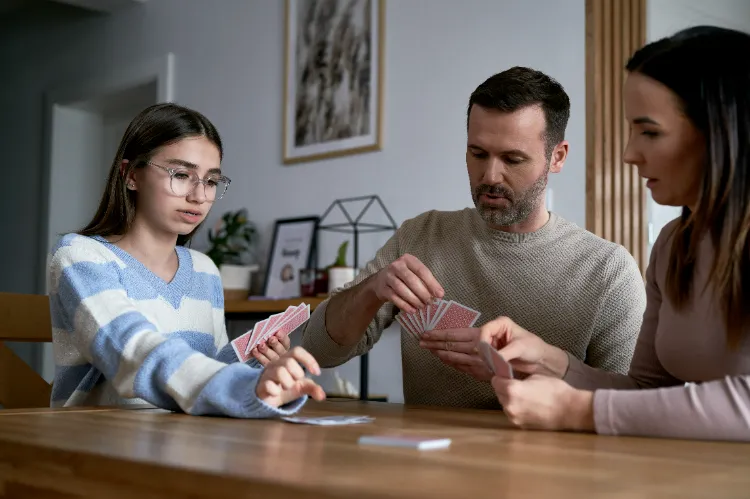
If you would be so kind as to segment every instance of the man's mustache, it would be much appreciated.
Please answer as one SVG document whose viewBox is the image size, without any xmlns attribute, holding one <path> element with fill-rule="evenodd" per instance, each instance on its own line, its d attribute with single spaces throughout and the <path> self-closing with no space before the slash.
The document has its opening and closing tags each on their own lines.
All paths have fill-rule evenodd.
<svg viewBox="0 0 750 499">
<path fill-rule="evenodd" d="M 478 198 L 482 195 L 486 194 L 499 197 L 503 197 L 513 201 L 513 192 L 508 188 L 502 185 L 497 185 L 481 184 L 475 188 L 475 197 Z"/>
</svg>

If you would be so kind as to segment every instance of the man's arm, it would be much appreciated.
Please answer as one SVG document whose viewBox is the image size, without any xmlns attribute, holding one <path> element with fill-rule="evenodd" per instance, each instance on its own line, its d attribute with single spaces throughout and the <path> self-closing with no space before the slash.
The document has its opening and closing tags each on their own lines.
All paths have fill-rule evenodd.
<svg viewBox="0 0 750 499">
<path fill-rule="evenodd" d="M 301 346 L 313 355 L 321 367 L 335 367 L 369 351 L 379 339 L 382 333 L 392 322 L 393 308 L 391 304 L 378 303 L 368 289 L 370 279 L 391 262 L 399 257 L 398 230 L 376 254 L 375 258 L 368 263 L 352 282 L 339 289 L 332 292 L 330 298 L 317 307 L 304 327 Z"/>
<path fill-rule="evenodd" d="M 646 296 L 644 280 L 635 260 L 623 247 L 619 247 L 610 259 L 604 280 L 605 284 L 594 323 L 594 330 L 587 350 L 586 365 L 614 373 L 627 374 L 641 327 L 646 306 Z"/>
<path fill-rule="evenodd" d="M 398 246 L 398 231 L 377 253 L 353 282 L 333 292 L 331 297 L 314 311 L 303 332 L 302 346 L 311 353 L 324 368 L 340 365 L 352 358 L 368 352 L 380 338 L 381 332 L 392 324 L 396 308 L 409 313 L 424 307 L 435 298 L 442 298 L 444 291 L 432 274 L 416 257 L 402 253 Z"/>
<path fill-rule="evenodd" d="M 378 274 L 373 274 L 357 285 L 342 291 L 332 297 L 326 308 L 325 323 L 327 331 L 332 340 L 342 346 L 349 346 L 356 345 L 375 318 L 378 312 L 386 303 L 378 298 L 373 284 Z"/>
</svg>

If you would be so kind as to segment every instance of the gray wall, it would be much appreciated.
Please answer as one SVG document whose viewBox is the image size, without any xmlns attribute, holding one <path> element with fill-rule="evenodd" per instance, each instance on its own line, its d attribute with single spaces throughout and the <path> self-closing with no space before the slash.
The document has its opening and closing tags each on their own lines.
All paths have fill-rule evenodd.
<svg viewBox="0 0 750 499">
<path fill-rule="evenodd" d="M 265 251 L 274 219 L 321 213 L 334 198 L 378 193 L 398 223 L 429 209 L 458 209 L 471 204 L 465 165 L 465 108 L 470 92 L 489 75 L 514 65 L 533 66 L 559 79 L 569 93 L 573 104 L 568 134 L 572 147 L 564 172 L 551 178 L 555 211 L 580 225 L 585 225 L 584 124 L 585 119 L 584 0 L 470 0 L 392 0 L 387 3 L 385 51 L 384 151 L 292 166 L 282 166 L 281 155 L 284 2 L 267 0 L 153 0 L 110 16 L 74 16 L 65 9 L 55 9 L 54 15 L 31 15 L 0 25 L 0 98 L 4 127 L 0 137 L 4 171 L 24 173 L 0 199 L 0 230 L 10 241 L 0 247 L 0 291 L 36 292 L 37 253 L 43 242 L 38 231 L 43 137 L 42 92 L 90 75 L 103 74 L 172 52 L 176 55 L 176 101 L 204 112 L 218 126 L 227 147 L 223 168 L 233 181 L 227 197 L 214 207 L 208 226 L 225 210 L 245 207 L 262 230 Z M 399 337 L 396 331 L 388 331 L 372 356 L 372 392 L 387 392 L 393 401 L 401 398 Z M 362 239 L 361 260 L 369 259 L 385 239 L 380 235 Z M 333 260 L 336 240 L 324 241 L 322 260 Z M 340 370 L 356 384 L 356 360 Z M 197 238 L 197 248 L 205 247 L 205 236 Z"/>
</svg>

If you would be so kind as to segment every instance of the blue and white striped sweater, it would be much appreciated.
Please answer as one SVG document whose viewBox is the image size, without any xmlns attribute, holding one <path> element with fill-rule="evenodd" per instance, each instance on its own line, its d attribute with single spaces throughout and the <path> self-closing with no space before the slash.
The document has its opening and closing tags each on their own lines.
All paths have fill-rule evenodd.
<svg viewBox="0 0 750 499">
<path fill-rule="evenodd" d="M 176 247 L 180 265 L 172 281 L 166 283 L 126 252 L 102 238 L 68 234 L 63 237 L 52 252 L 49 271 L 49 292 L 56 369 L 51 406 L 109 405 L 147 402 L 158 407 L 199 415 L 225 415 L 234 417 L 257 418 L 294 413 L 304 404 L 306 396 L 277 410 L 257 399 L 255 392 L 262 369 L 239 362 L 227 338 L 224 317 L 222 287 L 218 269 L 206 255 L 183 247 Z"/>
</svg>

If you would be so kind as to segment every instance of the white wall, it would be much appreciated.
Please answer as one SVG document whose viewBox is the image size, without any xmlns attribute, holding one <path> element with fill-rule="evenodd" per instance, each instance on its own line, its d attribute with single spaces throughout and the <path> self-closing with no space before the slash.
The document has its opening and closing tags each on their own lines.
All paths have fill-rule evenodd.
<svg viewBox="0 0 750 499">
<path fill-rule="evenodd" d="M 103 132 L 103 118 L 99 113 L 55 105 L 53 113 L 54 132 L 52 136 L 52 146 L 53 168 L 51 168 L 48 248 L 52 247 L 63 234 L 82 227 L 90 219 L 98 204 L 103 182 L 102 177 L 108 173 L 101 161 L 104 137 Z M 98 192 L 99 196 L 85 194 Z"/>
<path fill-rule="evenodd" d="M 389 0 L 386 8 L 384 151 L 292 166 L 281 165 L 281 151 L 284 2 L 265 0 L 154 0 L 108 17 L 67 17 L 64 23 L 50 17 L 0 28 L 0 67 L 15 69 L 0 81 L 0 97 L 6 123 L 14 122 L 12 133 L 0 135 L 0 147 L 6 158 L 3 169 L 22 167 L 32 181 L 9 199 L 0 197 L 0 208 L 24 216 L 25 225 L 4 217 L 0 224 L 3 233 L 15 233 L 15 246 L 0 248 L 0 290 L 32 292 L 37 259 L 24 257 L 39 250 L 39 235 L 32 230 L 40 217 L 36 209 L 42 144 L 41 97 L 44 90 L 85 75 L 105 73 L 171 52 L 176 56 L 176 101 L 204 112 L 218 127 L 227 148 L 223 168 L 233 181 L 227 197 L 216 206 L 208 225 L 225 210 L 245 207 L 262 230 L 266 247 L 274 219 L 320 213 L 336 198 L 378 193 L 398 223 L 428 209 L 458 209 L 471 204 L 464 159 L 466 102 L 472 90 L 488 76 L 517 64 L 534 67 L 556 77 L 571 95 L 572 111 L 567 135 L 572 147 L 564 172 L 551 178 L 556 212 L 584 227 L 585 223 L 585 134 L 584 0 L 470 0 Z M 397 401 L 400 396 L 400 358 L 397 334 L 388 333 L 372 359 L 372 391 L 387 392 Z M 363 237 L 361 259 L 370 259 L 385 236 Z M 205 237 L 197 238 L 197 247 L 205 246 Z M 332 249 L 321 260 L 333 260 Z"/>
<path fill-rule="evenodd" d="M 712 25 L 750 32 L 750 0 L 714 0 L 710 2 L 703 0 L 649 0 L 647 4 L 647 41 L 651 42 L 673 34 L 680 30 L 693 26 L 702 25 Z M 680 215 L 681 208 L 658 205 L 649 194 L 648 201 L 649 221 L 651 225 L 650 236 L 650 245 L 654 242 L 662 228 L 669 222 Z"/>
</svg>

